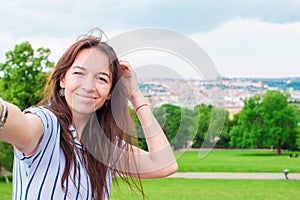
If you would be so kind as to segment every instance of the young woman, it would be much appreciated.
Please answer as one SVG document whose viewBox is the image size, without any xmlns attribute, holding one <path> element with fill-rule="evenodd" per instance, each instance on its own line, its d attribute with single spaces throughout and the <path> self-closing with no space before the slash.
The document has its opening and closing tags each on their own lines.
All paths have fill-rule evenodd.
<svg viewBox="0 0 300 200">
<path fill-rule="evenodd" d="M 13 178 L 13 199 L 93 199 L 100 200 L 109 198 L 112 178 L 117 174 L 128 182 L 126 177 L 143 178 L 155 178 L 167 176 L 177 171 L 177 164 L 169 143 L 162 130 L 152 114 L 150 109 L 138 87 L 136 76 L 129 63 L 118 59 L 113 49 L 99 38 L 88 36 L 75 42 L 63 55 L 58 62 L 49 81 L 50 88 L 47 96 L 39 107 L 31 107 L 22 112 L 13 104 L 0 100 L 0 139 L 14 145 L 15 151 Z M 142 150 L 132 144 L 133 131 L 128 110 L 128 99 L 138 115 L 148 146 L 148 152 Z M 132 186 L 138 186 L 144 195 L 139 181 Z"/>
</svg>

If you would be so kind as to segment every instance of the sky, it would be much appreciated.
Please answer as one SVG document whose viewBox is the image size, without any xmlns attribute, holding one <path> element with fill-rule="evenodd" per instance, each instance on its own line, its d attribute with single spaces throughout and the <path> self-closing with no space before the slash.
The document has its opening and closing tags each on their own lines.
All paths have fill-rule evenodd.
<svg viewBox="0 0 300 200">
<path fill-rule="evenodd" d="M 84 34 L 93 27 L 100 27 L 106 34 L 110 38 L 125 32 L 142 28 L 152 27 L 169 30 L 182 34 L 196 43 L 203 49 L 212 61 L 220 76 L 227 77 L 255 77 L 259 78 L 300 77 L 300 0 L 204 0 L 125 0 L 121 1 L 113 0 L 14 0 L 8 1 L 0 0 L 0 62 L 5 62 L 5 53 L 13 49 L 15 45 L 27 41 L 35 48 L 44 47 L 51 49 L 50 59 L 55 63 L 67 47 L 75 41 L 78 36 Z M 141 65 L 134 59 L 145 60 L 155 56 L 148 52 L 142 54 L 138 53 L 128 56 L 132 64 L 136 66 Z M 179 65 L 179 60 L 176 65 L 170 61 L 169 67 Z M 160 65 L 159 58 L 154 65 Z M 185 68 L 182 63 L 177 67 Z M 195 72 L 190 71 L 190 77 Z M 177 60 L 169 58 L 167 60 Z M 152 63 L 143 63 L 147 65 Z"/>
</svg>

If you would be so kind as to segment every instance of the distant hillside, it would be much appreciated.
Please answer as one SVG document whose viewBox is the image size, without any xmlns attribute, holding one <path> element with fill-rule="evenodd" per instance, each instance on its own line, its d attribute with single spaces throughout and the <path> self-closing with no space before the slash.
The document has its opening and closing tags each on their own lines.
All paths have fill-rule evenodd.
<svg viewBox="0 0 300 200">
<path fill-rule="evenodd" d="M 300 78 L 284 78 L 280 79 L 262 79 L 263 84 L 271 87 L 275 87 L 279 89 L 286 90 L 290 88 L 293 88 L 295 90 L 300 90 Z"/>
</svg>

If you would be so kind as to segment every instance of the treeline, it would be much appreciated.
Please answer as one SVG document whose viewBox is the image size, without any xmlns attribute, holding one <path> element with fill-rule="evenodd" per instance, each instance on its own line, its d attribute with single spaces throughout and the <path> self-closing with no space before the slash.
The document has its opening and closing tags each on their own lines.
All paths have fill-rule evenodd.
<svg viewBox="0 0 300 200">
<path fill-rule="evenodd" d="M 168 138 L 175 149 L 190 147 L 199 148 L 204 144 L 217 147 L 226 148 L 273 148 L 277 150 L 277 154 L 281 154 L 281 149 L 286 149 L 294 151 L 300 149 L 300 113 L 298 104 L 288 103 L 287 99 L 289 95 L 276 90 L 271 90 L 263 94 L 256 95 L 244 101 L 244 106 L 242 110 L 235 115 L 233 119 L 229 119 L 229 112 L 223 109 L 213 107 L 212 105 L 198 105 L 192 110 L 175 105 L 166 104 L 154 109 L 153 111 Z M 140 125 L 136 124 L 138 134 L 142 135 Z M 141 139 L 140 144 L 142 147 L 146 147 L 145 140 Z"/>
<path fill-rule="evenodd" d="M 154 114 L 169 140 L 174 149 L 179 149 L 189 147 L 199 148 L 204 147 L 241 148 L 272 148 L 277 149 L 277 153 L 281 154 L 281 149 L 300 150 L 300 114 L 298 105 L 294 103 L 288 103 L 289 94 L 275 90 L 271 90 L 263 94 L 256 95 L 244 101 L 244 107 L 233 119 L 229 119 L 229 111 L 209 105 L 202 104 L 196 106 L 192 109 L 184 108 L 177 105 L 165 104 L 153 109 Z M 13 50 L 6 53 L 6 62 L 0 64 L 0 70 L 2 74 L 0 78 L 0 96 L 7 101 L 14 103 L 21 109 L 37 104 L 43 96 L 44 87 L 54 63 L 49 61 L 50 50 L 43 48 L 34 51 L 28 41 L 16 46 Z M 12 146 L 4 142 L 0 141 L 0 168 L 12 169 L 13 150 Z M 131 114 L 136 126 L 136 132 L 140 138 L 139 143 L 140 147 L 146 149 L 146 144 L 142 130 L 134 110 L 131 109 Z"/>
</svg>

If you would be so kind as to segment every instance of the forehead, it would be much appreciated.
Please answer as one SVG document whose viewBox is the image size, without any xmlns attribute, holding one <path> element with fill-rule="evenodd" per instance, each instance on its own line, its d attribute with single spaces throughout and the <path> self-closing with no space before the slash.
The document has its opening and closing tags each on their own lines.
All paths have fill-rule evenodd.
<svg viewBox="0 0 300 200">
<path fill-rule="evenodd" d="M 75 66 L 86 68 L 84 69 L 91 70 L 102 70 L 109 71 L 109 60 L 107 55 L 101 51 L 95 48 L 90 48 L 86 49 L 82 49 L 78 54 L 72 65 L 72 67 L 77 67 Z"/>
</svg>

